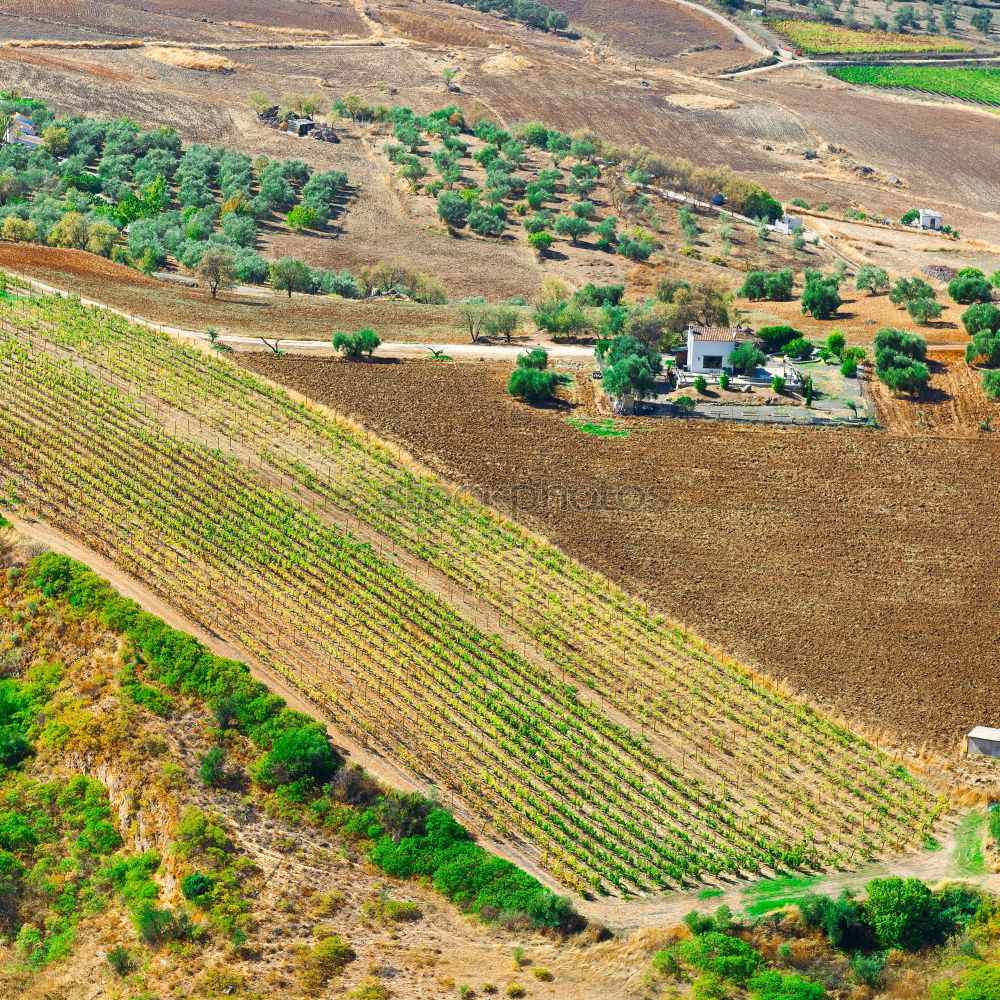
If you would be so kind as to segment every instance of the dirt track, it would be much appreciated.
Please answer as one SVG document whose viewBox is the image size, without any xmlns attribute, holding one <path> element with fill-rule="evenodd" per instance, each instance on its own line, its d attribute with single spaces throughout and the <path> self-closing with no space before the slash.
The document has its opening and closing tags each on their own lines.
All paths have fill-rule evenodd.
<svg viewBox="0 0 1000 1000">
<path fill-rule="evenodd" d="M 746 663 L 760 667 L 860 727 L 916 749 L 925 744 L 950 755 L 972 725 L 1000 725 L 1000 661 L 992 618 L 982 612 L 1000 598 L 995 562 L 1000 526 L 982 512 L 992 507 L 1000 444 L 987 435 L 980 441 L 909 440 L 870 430 L 837 431 L 637 420 L 633 426 L 649 428 L 626 438 L 602 439 L 570 427 L 563 411 L 540 411 L 512 402 L 502 390 L 506 367 L 419 362 L 372 366 L 242 355 L 244 364 L 367 423 L 476 495 L 540 528 L 560 547 L 622 583 Z"/>
</svg>

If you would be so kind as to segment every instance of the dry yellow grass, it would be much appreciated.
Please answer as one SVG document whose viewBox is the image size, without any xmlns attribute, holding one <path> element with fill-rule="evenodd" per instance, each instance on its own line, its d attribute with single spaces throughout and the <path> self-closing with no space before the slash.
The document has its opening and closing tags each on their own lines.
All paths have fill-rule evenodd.
<svg viewBox="0 0 1000 1000">
<path fill-rule="evenodd" d="M 230 72 L 241 69 L 246 70 L 253 69 L 249 65 L 237 62 L 217 53 L 177 47 L 154 46 L 145 49 L 145 55 L 161 63 L 178 67 L 210 72 Z"/>
<path fill-rule="evenodd" d="M 133 39 L 117 41 L 60 41 L 41 39 L 33 40 L 11 40 L 3 43 L 4 47 L 21 48 L 34 48 L 38 47 L 66 49 L 116 49 L 139 48 L 144 46 L 144 42 L 138 39 Z"/>
<path fill-rule="evenodd" d="M 301 37 L 328 38 L 332 37 L 328 31 L 316 29 L 308 29 L 289 27 L 269 26 L 243 21 L 226 21 L 227 25 L 248 30 L 259 31 Z"/>
</svg>

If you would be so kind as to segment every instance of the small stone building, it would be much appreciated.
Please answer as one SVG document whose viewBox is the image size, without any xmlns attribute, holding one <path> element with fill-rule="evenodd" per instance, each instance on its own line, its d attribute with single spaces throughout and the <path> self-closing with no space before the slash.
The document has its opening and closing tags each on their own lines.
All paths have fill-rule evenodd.
<svg viewBox="0 0 1000 1000">
<path fill-rule="evenodd" d="M 925 209 L 918 210 L 918 217 L 916 221 L 917 226 L 923 230 L 940 231 L 942 227 L 941 213 L 933 210 Z"/>
<path fill-rule="evenodd" d="M 1000 759 L 1000 729 L 981 726 L 977 726 L 967 735 L 967 751 L 970 756 L 980 756 L 991 757 Z"/>
</svg>

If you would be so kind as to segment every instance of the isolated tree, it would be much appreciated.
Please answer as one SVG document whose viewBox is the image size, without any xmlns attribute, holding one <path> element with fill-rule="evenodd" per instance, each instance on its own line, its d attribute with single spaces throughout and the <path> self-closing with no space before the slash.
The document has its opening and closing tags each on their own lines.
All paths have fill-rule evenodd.
<svg viewBox="0 0 1000 1000">
<path fill-rule="evenodd" d="M 456 228 L 465 224 L 470 213 L 470 202 L 453 191 L 443 191 L 438 194 L 437 205 L 437 211 L 440 219 L 450 228 Z"/>
<path fill-rule="evenodd" d="M 482 334 L 490 313 L 489 307 L 480 303 L 468 303 L 461 306 L 458 311 L 459 324 L 470 336 L 472 343 L 476 343 Z"/>
<path fill-rule="evenodd" d="M 961 319 L 967 334 L 971 337 L 982 331 L 988 331 L 994 333 L 1000 330 L 1000 308 L 992 303 L 976 303 L 962 313 Z"/>
<path fill-rule="evenodd" d="M 272 289 L 276 291 L 285 291 L 290 299 L 294 292 L 308 292 L 311 287 L 311 271 L 306 263 L 294 257 L 283 257 L 271 263 L 269 269 L 269 276 Z"/>
<path fill-rule="evenodd" d="M 306 205 L 297 205 L 288 212 L 286 216 L 286 223 L 291 230 L 298 232 L 316 227 L 318 218 L 318 214 L 316 210 L 310 206 Z"/>
<path fill-rule="evenodd" d="M 540 257 L 544 256 L 551 248 L 555 240 L 551 234 L 544 230 L 540 230 L 529 235 L 527 241 Z"/>
<path fill-rule="evenodd" d="M 586 219 L 571 215 L 559 215 L 554 219 L 553 228 L 557 235 L 568 236 L 572 244 L 576 245 L 582 237 L 590 234 L 594 228 Z"/>
<path fill-rule="evenodd" d="M 989 36 L 992 31 L 992 21 L 993 13 L 991 10 L 981 9 L 974 12 L 970 18 L 970 25 L 978 30 L 984 35 Z"/>
<path fill-rule="evenodd" d="M 801 298 L 801 312 L 811 314 L 814 319 L 821 320 L 827 319 L 834 314 L 841 304 L 842 300 L 839 293 L 839 282 L 836 277 L 822 275 L 819 271 L 805 270 L 805 284 Z"/>
<path fill-rule="evenodd" d="M 912 278 L 900 277 L 896 282 L 889 293 L 889 299 L 893 304 L 905 306 L 911 300 L 921 298 L 935 298 L 936 294 L 932 286 L 921 278 Z"/>
<path fill-rule="evenodd" d="M 513 334 L 519 327 L 521 320 L 520 314 L 514 309 L 505 307 L 498 307 L 490 310 L 484 324 L 484 332 L 491 337 L 503 337 L 506 342 L 510 343 Z"/>
<path fill-rule="evenodd" d="M 733 368 L 734 373 L 745 375 L 753 374 L 759 366 L 766 361 L 766 354 L 752 341 L 744 341 L 731 352 L 726 360 L 727 365 Z"/>
<path fill-rule="evenodd" d="M 374 330 L 365 329 L 353 334 L 339 332 L 334 335 L 332 342 L 334 349 L 341 351 L 346 360 L 359 360 L 366 356 L 370 359 L 375 349 L 382 343 Z"/>
<path fill-rule="evenodd" d="M 212 298 L 216 298 L 218 290 L 231 288 L 236 284 L 237 278 L 234 255 L 222 248 L 210 247 L 203 252 L 200 261 L 194 271 L 199 280 L 205 283 L 209 288 Z"/>
<path fill-rule="evenodd" d="M 534 405 L 554 400 L 556 388 L 570 380 L 567 376 L 536 368 L 518 365 L 511 374 L 508 381 L 508 393 Z"/>
<path fill-rule="evenodd" d="M 955 302 L 963 304 L 975 302 L 989 303 L 992 299 L 993 288 L 989 280 L 981 272 L 961 274 L 948 283 L 948 293 Z"/>
<path fill-rule="evenodd" d="M 975 360 L 984 365 L 995 367 L 1000 365 L 1000 331 L 993 331 L 985 329 L 978 332 L 973 336 L 971 341 L 966 347 L 966 361 L 971 364 Z"/>
<path fill-rule="evenodd" d="M 647 358 L 635 355 L 631 355 L 620 360 L 607 370 L 602 381 L 603 388 L 608 395 L 618 398 L 631 396 L 637 399 L 645 399 L 655 394 L 655 377 L 650 369 Z"/>
<path fill-rule="evenodd" d="M 891 283 L 887 271 L 883 268 L 870 265 L 863 265 L 859 270 L 856 277 L 856 289 L 860 291 L 866 290 L 871 294 L 888 291 Z"/>
<path fill-rule="evenodd" d="M 926 325 L 930 321 L 939 317 L 943 310 L 943 305 L 935 300 L 928 298 L 919 298 L 907 302 L 907 311 L 911 318 L 919 325 Z"/>
</svg>

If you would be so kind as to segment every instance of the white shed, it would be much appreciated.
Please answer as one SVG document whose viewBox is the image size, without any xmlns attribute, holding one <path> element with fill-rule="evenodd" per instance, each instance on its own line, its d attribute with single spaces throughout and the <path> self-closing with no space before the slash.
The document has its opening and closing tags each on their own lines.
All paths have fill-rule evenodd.
<svg viewBox="0 0 1000 1000">
<path fill-rule="evenodd" d="M 924 230 L 940 231 L 942 227 L 941 213 L 933 210 L 925 209 L 919 209 L 917 223 L 918 227 Z"/>
<path fill-rule="evenodd" d="M 801 217 L 796 217 L 785 215 L 774 224 L 775 231 L 789 236 L 793 231 L 803 229 L 803 223 Z"/>
<path fill-rule="evenodd" d="M 967 751 L 970 756 L 981 756 L 992 757 L 1000 759 L 1000 729 L 981 726 L 977 726 L 967 735 Z"/>
</svg>

